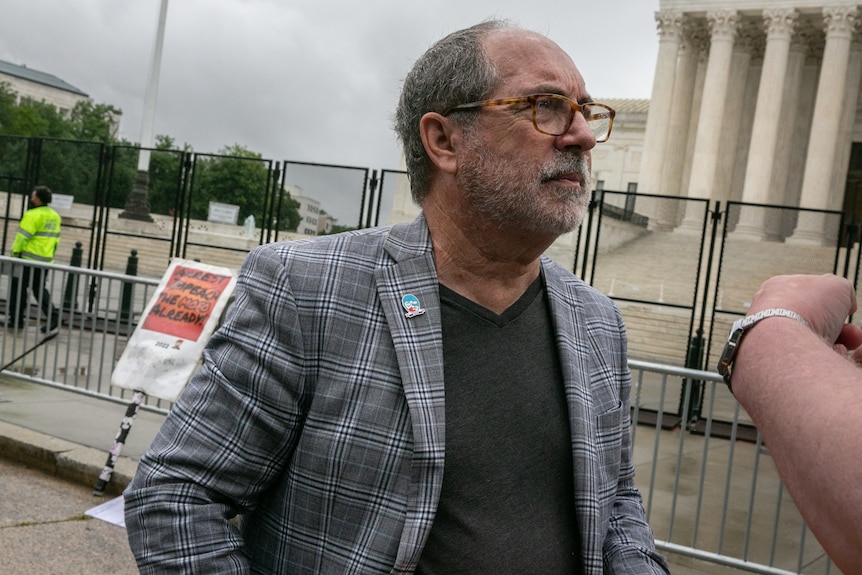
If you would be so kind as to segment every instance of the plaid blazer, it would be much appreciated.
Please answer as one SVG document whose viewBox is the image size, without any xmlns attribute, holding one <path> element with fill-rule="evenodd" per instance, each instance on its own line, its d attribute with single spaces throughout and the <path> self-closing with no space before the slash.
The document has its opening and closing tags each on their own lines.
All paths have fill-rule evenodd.
<svg viewBox="0 0 862 575">
<path fill-rule="evenodd" d="M 142 573 L 240 573 L 331 574 L 413 573 L 430 529 L 441 492 L 445 447 L 443 360 L 438 284 L 428 228 L 422 216 L 410 224 L 258 247 L 247 257 L 237 282 L 236 301 L 225 322 L 208 343 L 201 370 L 193 377 L 164 423 L 125 494 L 127 533 Z M 577 514 L 587 574 L 667 573 L 664 559 L 655 552 L 652 533 L 646 522 L 630 456 L 629 409 L 630 378 L 622 318 L 612 302 L 545 257 L 542 266 L 554 318 L 571 420 Z M 426 313 L 407 318 L 401 302 L 406 293 L 416 296 Z M 229 518 L 243 513 L 240 530 Z"/>
</svg>

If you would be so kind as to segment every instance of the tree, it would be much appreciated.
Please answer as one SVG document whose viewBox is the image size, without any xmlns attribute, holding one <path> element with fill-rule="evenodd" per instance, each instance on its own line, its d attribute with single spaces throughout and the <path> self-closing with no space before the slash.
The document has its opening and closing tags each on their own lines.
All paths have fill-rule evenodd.
<svg viewBox="0 0 862 575">
<path fill-rule="evenodd" d="M 294 231 L 298 228 L 301 218 L 299 211 L 300 203 L 292 198 L 291 194 L 286 190 L 282 189 L 281 207 L 278 211 L 278 203 L 276 206 L 278 213 L 278 224 L 276 228 L 279 231 Z M 276 202 L 280 201 L 277 198 Z"/>
<path fill-rule="evenodd" d="M 122 111 L 109 105 L 80 100 L 67 115 L 49 103 L 28 98 L 19 99 L 8 83 L 0 83 L 0 133 L 28 138 L 4 138 L 0 151 L 0 157 L 5 177 L 23 182 L 28 149 L 34 159 L 35 177 L 38 182 L 52 188 L 55 192 L 73 195 L 78 203 L 95 203 L 98 193 L 99 169 L 103 156 L 102 145 L 116 143 L 114 128 Z"/>
<path fill-rule="evenodd" d="M 263 208 L 267 195 L 268 170 L 265 162 L 261 161 L 261 156 L 239 145 L 223 147 L 217 155 L 209 156 L 198 155 L 194 169 L 193 180 L 194 184 L 191 194 L 191 218 L 207 220 L 210 201 L 238 205 L 240 209 L 240 221 L 249 215 L 253 215 L 259 223 L 263 214 Z"/>
<path fill-rule="evenodd" d="M 12 124 L 16 109 L 17 96 L 8 82 L 0 82 L 0 132 L 9 133 L 9 128 Z"/>
<path fill-rule="evenodd" d="M 55 192 L 73 195 L 77 203 L 104 204 L 112 208 L 123 208 L 134 185 L 139 146 L 117 139 L 115 130 L 121 111 L 111 105 L 81 101 L 66 115 L 50 104 L 25 98 L 20 101 L 8 83 L 0 83 L 0 134 L 12 137 L 0 137 L 0 189 L 6 186 L 6 181 L 24 182 L 27 156 L 36 157 L 35 177 L 38 182 L 52 188 Z M 189 210 L 191 218 L 207 220 L 210 201 L 240 206 L 240 222 L 251 214 L 262 225 L 276 225 L 279 231 L 295 230 L 300 221 L 297 204 L 284 189 L 273 198 L 274 185 L 270 162 L 245 147 L 236 144 L 222 148 L 217 155 L 198 155 L 194 168 Z M 168 214 L 181 207 L 183 160 L 193 150 L 186 144 L 181 150 L 170 136 L 159 135 L 150 156 L 148 198 L 152 213 Z"/>
<path fill-rule="evenodd" d="M 348 226 L 333 224 L 329 233 L 329 235 L 336 234 L 357 229 L 355 226 Z"/>
<path fill-rule="evenodd" d="M 286 192 L 282 199 L 280 213 L 274 214 L 279 207 L 277 197 L 274 206 L 268 206 L 272 182 L 269 162 L 262 159 L 261 155 L 237 144 L 220 148 L 218 155 L 210 156 L 198 155 L 193 176 L 194 185 L 191 194 L 191 217 L 197 219 L 207 219 L 210 201 L 240 206 L 239 221 L 243 220 L 251 214 L 259 224 L 263 226 L 264 207 L 269 207 L 268 213 L 276 215 L 279 230 L 295 229 L 299 222 L 298 205 Z M 286 227 L 292 224 L 293 228 Z"/>
<path fill-rule="evenodd" d="M 19 102 L 16 94 L 9 83 L 3 81 L 0 85 L 0 132 L 7 134 L 35 137 L 97 141 L 105 143 L 112 143 L 116 141 L 114 129 L 122 112 L 111 105 L 94 103 L 89 101 L 79 101 L 67 115 L 51 104 L 29 98 L 22 98 Z"/>
<path fill-rule="evenodd" d="M 71 126 L 71 137 L 77 140 L 99 141 L 105 143 L 112 143 L 116 142 L 115 128 L 122 113 L 119 109 L 107 104 L 98 104 L 88 101 L 79 101 L 71 111 L 69 119 Z"/>
<path fill-rule="evenodd" d="M 151 213 L 167 215 L 179 210 L 181 206 L 179 201 L 182 193 L 181 184 L 182 161 L 186 153 L 192 152 L 192 147 L 185 143 L 181 150 L 177 145 L 172 137 L 165 135 L 157 135 L 155 139 L 155 148 L 151 154 L 149 168 L 149 188 L 148 197 Z"/>
</svg>

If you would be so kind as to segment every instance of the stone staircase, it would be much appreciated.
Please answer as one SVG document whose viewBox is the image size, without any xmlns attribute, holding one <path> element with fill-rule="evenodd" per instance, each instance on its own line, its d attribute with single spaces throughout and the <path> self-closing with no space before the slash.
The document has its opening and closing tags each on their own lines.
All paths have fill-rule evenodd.
<svg viewBox="0 0 862 575">
<path fill-rule="evenodd" d="M 649 232 L 614 250 L 599 255 L 591 282 L 596 288 L 615 299 L 623 314 L 628 329 L 630 354 L 632 358 L 684 366 L 693 308 L 695 313 L 694 330 L 698 329 L 703 304 L 701 300 L 694 302 L 695 282 L 699 279 L 701 287 L 706 283 L 705 272 L 697 273 L 698 259 L 701 249 L 700 236 L 677 232 Z M 714 366 L 731 323 L 747 310 L 754 294 L 764 280 L 775 275 L 797 273 L 830 273 L 833 269 L 836 250 L 832 247 L 810 246 L 735 238 L 731 235 L 726 241 L 723 255 L 716 246 L 706 299 L 706 312 L 704 320 L 704 337 L 707 344 L 711 333 L 713 340 L 706 366 Z M 713 300 L 718 311 L 715 327 L 710 325 Z M 708 254 L 704 254 L 702 268 L 706 268 Z M 719 286 L 717 296 L 714 289 L 717 281 Z"/>
</svg>

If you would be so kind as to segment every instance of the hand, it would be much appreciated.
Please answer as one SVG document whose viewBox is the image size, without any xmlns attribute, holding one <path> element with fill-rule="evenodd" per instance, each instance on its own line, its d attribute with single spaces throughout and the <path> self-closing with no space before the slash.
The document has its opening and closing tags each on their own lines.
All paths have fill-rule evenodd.
<svg viewBox="0 0 862 575">
<path fill-rule="evenodd" d="M 847 358 L 858 366 L 862 367 L 862 328 L 856 325 L 850 324 L 845 324 L 842 328 L 841 332 L 834 346 L 835 351 Z"/>
<path fill-rule="evenodd" d="M 857 350 L 862 344 L 862 327 L 845 324 L 847 317 L 855 311 L 857 306 L 853 286 L 848 280 L 831 274 L 823 275 L 794 275 L 776 276 L 765 281 L 753 298 L 749 314 L 770 308 L 784 308 L 797 312 L 808 321 L 813 331 L 830 344 L 843 346 L 845 354 L 847 350 Z M 862 361 L 862 351 L 858 352 Z"/>
</svg>

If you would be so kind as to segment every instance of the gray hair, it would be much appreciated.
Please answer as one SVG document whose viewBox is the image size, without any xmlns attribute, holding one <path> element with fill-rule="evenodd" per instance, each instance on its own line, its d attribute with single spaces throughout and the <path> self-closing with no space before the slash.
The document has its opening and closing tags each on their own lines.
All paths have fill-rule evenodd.
<svg viewBox="0 0 862 575">
<path fill-rule="evenodd" d="M 442 113 L 455 105 L 486 99 L 496 86 L 498 79 L 498 70 L 486 57 L 482 44 L 484 36 L 494 30 L 513 29 L 512 24 L 504 20 L 489 20 L 468 28 L 451 33 L 436 43 L 419 58 L 405 78 L 394 120 L 394 128 L 403 147 L 412 196 L 415 202 L 421 205 L 430 189 L 430 174 L 432 165 L 422 142 L 419 129 L 420 119 L 428 112 Z M 475 121 L 475 115 L 467 114 L 458 119 L 461 126 L 468 127 Z"/>
</svg>

